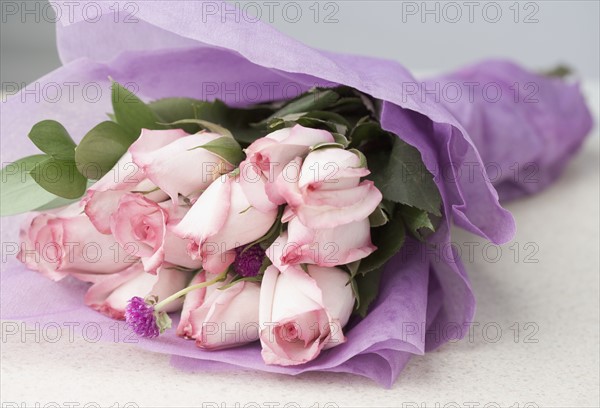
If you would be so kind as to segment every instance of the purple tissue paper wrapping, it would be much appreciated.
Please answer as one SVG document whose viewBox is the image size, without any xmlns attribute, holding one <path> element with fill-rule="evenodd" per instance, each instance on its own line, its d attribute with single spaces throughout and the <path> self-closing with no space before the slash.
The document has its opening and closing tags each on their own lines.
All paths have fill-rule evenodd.
<svg viewBox="0 0 600 408">
<path fill-rule="evenodd" d="M 486 61 L 427 81 L 430 89 L 436 83 L 439 88 L 460 86 L 460 100 L 453 95 L 439 100 L 457 119 L 468 133 L 478 150 L 487 171 L 488 177 L 496 189 L 502 201 L 512 199 L 539 191 L 547 186 L 559 176 L 571 157 L 576 153 L 592 126 L 592 118 L 579 89 L 579 84 L 566 82 L 560 78 L 539 75 L 528 71 L 508 61 Z M 482 89 L 487 86 L 492 90 L 487 93 Z"/>
<path fill-rule="evenodd" d="M 516 230 L 511 214 L 500 206 L 496 187 L 504 200 L 538 190 L 555 178 L 591 128 L 591 118 L 577 86 L 531 74 L 506 62 L 490 61 L 427 82 L 445 83 L 458 80 L 501 81 L 505 87 L 516 81 L 532 81 L 539 84 L 539 104 L 517 104 L 507 99 L 495 105 L 484 99 L 434 102 L 406 92 L 406 84 L 418 83 L 404 67 L 392 61 L 319 51 L 287 37 L 268 25 L 220 15 L 202 15 L 201 1 L 140 2 L 135 24 L 126 24 L 107 7 L 98 22 L 74 21 L 57 23 L 60 56 L 64 65 L 3 103 L 1 118 L 2 163 L 36 152 L 25 136 L 34 123 L 48 118 L 60 121 L 77 141 L 110 111 L 110 77 L 123 84 L 133 83 L 144 101 L 176 96 L 211 100 L 217 98 L 235 106 L 292 97 L 315 86 L 348 85 L 382 100 L 381 125 L 421 151 L 424 163 L 434 176 L 443 198 L 444 223 L 425 245 L 409 239 L 402 251 L 387 264 L 379 296 L 365 319 L 352 321 L 347 331 L 348 342 L 325 352 L 314 361 L 294 368 L 264 365 L 258 343 L 230 350 L 206 352 L 176 337 L 173 329 L 156 340 L 139 339 L 139 345 L 151 351 L 171 354 L 174 364 L 185 369 L 213 369 L 241 367 L 293 375 L 313 370 L 355 373 L 390 387 L 412 354 L 421 354 L 465 333 L 458 330 L 473 319 L 475 302 L 465 270 L 456 253 L 448 247 L 450 222 L 499 244 L 510 240 Z M 12 256 L 1 268 L 1 318 L 39 322 L 93 322 L 99 325 L 104 340 L 122 341 L 129 332 L 122 330 L 116 339 L 113 321 L 85 307 L 82 297 L 88 285 L 70 279 L 56 284 L 20 265 Z M 538 165 L 541 181 L 533 186 L 510 176 L 509 166 L 514 162 Z M 52 102 L 36 97 L 36 89 L 75 82 L 75 92 Z M 2 218 L 2 242 L 16 242 L 20 217 Z M 497 163 L 504 172 L 502 177 L 488 178 L 485 171 L 473 171 L 465 178 L 462 167 L 485 169 L 484 163 Z M 239 90 L 250 85 L 258 91 L 252 100 L 241 98 Z M 88 84 L 101 91 L 97 96 L 81 91 Z M 440 257 L 425 246 L 446 248 Z"/>
</svg>

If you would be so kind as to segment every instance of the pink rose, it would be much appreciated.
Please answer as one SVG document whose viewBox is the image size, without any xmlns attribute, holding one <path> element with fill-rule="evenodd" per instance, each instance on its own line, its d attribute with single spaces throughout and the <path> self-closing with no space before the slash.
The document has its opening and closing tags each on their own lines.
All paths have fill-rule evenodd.
<svg viewBox="0 0 600 408">
<path fill-rule="evenodd" d="M 192 328 L 189 319 L 190 312 L 202 306 L 206 297 L 207 287 L 197 289 L 193 290 L 185 295 L 185 298 L 182 311 L 180 315 L 180 320 L 176 332 L 178 336 L 183 337 L 192 338 Z M 206 276 L 207 274 L 204 270 L 196 274 L 188 286 L 191 286 L 206 282 Z M 210 277 L 217 277 L 214 275 Z"/>
<path fill-rule="evenodd" d="M 37 214 L 32 214 L 22 226 L 20 233 L 21 249 L 17 257 L 22 262 L 29 268 L 40 272 L 53 280 L 59 280 L 70 274 L 77 276 L 89 274 L 110 274 L 121 271 L 131 265 L 137 258 L 129 256 L 120 246 L 112 236 L 99 233 L 86 215 L 82 213 L 78 202 L 60 210 Z"/>
<path fill-rule="evenodd" d="M 324 130 L 309 128 L 304 127 L 300 125 L 295 125 L 294 127 L 281 129 L 271 133 L 253 142 L 245 151 L 247 157 L 246 162 L 251 163 L 261 170 L 271 183 L 278 177 L 285 165 L 296 157 L 302 157 L 309 153 L 310 147 L 321 143 L 334 142 L 332 134 Z M 276 189 L 271 188 L 273 184 L 268 184 L 266 190 L 270 200 L 274 203 L 280 205 L 286 202 Z"/>
<path fill-rule="evenodd" d="M 183 271 L 169 264 L 164 264 L 154 276 L 145 272 L 142 264 L 139 262 L 132 265 L 127 269 L 118 273 L 95 278 L 91 280 L 93 284 L 88 290 L 84 299 L 86 305 L 114 319 L 124 319 L 125 309 L 130 299 L 135 296 L 144 297 L 152 295 L 156 295 L 159 299 L 163 299 L 185 288 L 190 278 L 191 273 Z M 184 302 L 181 298 L 166 305 L 162 310 L 166 312 L 174 312 L 180 310 Z"/>
<path fill-rule="evenodd" d="M 355 300 L 350 285 L 347 285 L 350 276 L 339 268 L 328 268 L 309 265 L 307 274 L 300 267 L 289 267 L 282 273 L 273 265 L 266 269 L 261 285 L 259 318 L 261 327 L 260 338 L 262 349 L 262 356 L 266 364 L 289 365 L 303 364 L 316 358 L 323 349 L 331 348 L 346 341 L 342 329 L 347 323 L 352 312 Z"/>
<path fill-rule="evenodd" d="M 382 199 L 382 195 L 374 185 L 372 181 L 360 181 L 361 178 L 369 174 L 369 170 L 363 166 L 358 155 L 353 152 L 339 148 L 323 148 L 310 152 L 304 161 L 298 157 L 287 164 L 275 182 L 277 190 L 289 205 L 290 209 L 306 227 L 313 229 L 325 229 L 366 219 L 376 208 Z"/>
<path fill-rule="evenodd" d="M 148 179 L 139 166 L 134 163 L 131 151 L 135 146 L 139 153 L 145 150 L 151 151 L 159 149 L 188 134 L 180 129 L 162 131 L 154 131 L 143 129 L 139 139 L 130 146 L 128 151 L 122 156 L 112 169 L 99 180 L 89 189 L 82 201 L 86 213 L 99 231 L 106 234 L 110 234 L 110 216 L 116 210 L 120 197 L 130 191 L 138 191 L 143 192 L 151 199 L 155 201 L 162 201 L 168 198 L 167 194 L 157 189 L 156 185 Z M 143 137 L 151 135 L 155 137 Z"/>
<path fill-rule="evenodd" d="M 273 263 L 281 270 L 290 265 L 305 264 L 314 264 L 328 267 L 350 263 L 366 257 L 377 248 L 371 243 L 370 232 L 370 224 L 368 218 L 362 220 L 340 225 L 333 228 L 321 229 L 312 229 L 305 227 L 297 217 L 293 216 L 289 222 L 287 231 L 277 238 L 266 252 Z"/>
<path fill-rule="evenodd" d="M 86 213 L 100 232 L 110 234 L 109 221 L 110 215 L 115 211 L 121 197 L 129 191 L 143 193 L 147 198 L 157 202 L 163 201 L 169 197 L 177 204 L 179 194 L 193 199 L 205 189 L 218 176 L 231 170 L 233 166 L 211 152 L 198 147 L 222 137 L 218 134 L 203 132 L 191 135 L 180 129 L 164 130 L 151 130 L 143 129 L 139 138 L 130 146 L 128 151 L 109 172 L 91 187 L 83 200 Z"/>
<path fill-rule="evenodd" d="M 180 322 L 177 331 L 177 335 L 194 339 L 198 347 L 212 350 L 233 347 L 258 340 L 259 335 L 258 312 L 259 308 L 260 288 L 259 284 L 252 282 L 239 282 L 223 290 L 218 289 L 226 283 L 212 285 L 205 288 L 195 290 L 186 295 Z M 206 281 L 205 273 L 198 273 L 190 285 Z"/>
<path fill-rule="evenodd" d="M 138 193 L 127 193 L 120 198 L 117 209 L 110 217 L 110 228 L 115 238 L 127 252 L 140 257 L 145 270 L 150 273 L 156 273 L 157 269 L 165 262 L 188 268 L 195 269 L 200 267 L 200 261 L 192 259 L 186 252 L 187 241 L 175 235 L 172 231 L 173 227 L 182 219 L 189 207 L 181 205 L 174 208 L 169 201 L 161 203 L 157 203 Z"/>
<path fill-rule="evenodd" d="M 187 248 L 193 259 L 201 258 L 203 269 L 211 273 L 219 273 L 225 270 L 235 259 L 235 248 L 250 243 L 266 234 L 275 221 L 278 213 L 277 206 L 269 202 L 264 192 L 266 180 L 260 174 L 254 182 L 243 181 L 240 176 L 224 175 L 211 184 L 174 229 L 175 233 L 181 237 L 191 240 Z"/>
<path fill-rule="evenodd" d="M 147 140 L 157 137 L 156 132 L 172 132 L 170 131 L 144 131 L 140 137 L 130 148 L 134 164 L 138 165 L 147 178 L 170 197 L 174 203 L 178 203 L 178 196 L 192 197 L 202 192 L 218 177 L 233 170 L 234 164 L 227 161 L 206 149 L 200 147 L 224 137 L 218 134 L 203 131 L 192 135 L 185 134 L 165 146 L 152 150 L 145 148 Z"/>
</svg>

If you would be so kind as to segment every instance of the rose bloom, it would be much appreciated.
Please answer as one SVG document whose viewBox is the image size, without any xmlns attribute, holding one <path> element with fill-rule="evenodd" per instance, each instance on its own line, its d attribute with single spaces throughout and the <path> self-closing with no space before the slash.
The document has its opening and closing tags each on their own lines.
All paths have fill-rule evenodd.
<svg viewBox="0 0 600 408">
<path fill-rule="evenodd" d="M 293 158 L 306 156 L 312 146 L 322 143 L 335 142 L 331 133 L 324 130 L 309 128 L 304 127 L 300 125 L 295 125 L 294 127 L 281 129 L 271 133 L 253 142 L 245 151 L 247 157 L 246 162 L 251 163 L 263 172 L 269 181 L 272 182 L 279 176 L 282 170 Z M 273 184 L 269 183 L 266 187 L 266 192 L 272 202 L 276 204 L 280 205 L 285 203 L 285 199 L 278 193 L 277 189 L 272 188 Z"/>
<path fill-rule="evenodd" d="M 213 350 L 234 347 L 258 340 L 259 334 L 258 313 L 260 293 L 260 284 L 253 282 L 239 282 L 223 290 L 218 289 L 231 280 L 219 283 L 203 288 L 194 290 L 186 295 L 180 322 L 177 328 L 177 334 L 180 336 L 195 339 L 197 347 Z M 194 285 L 212 279 L 216 276 L 202 272 L 197 274 L 189 285 Z"/>
<path fill-rule="evenodd" d="M 127 152 L 112 169 L 89 189 L 84 199 L 85 211 L 101 233 L 110 233 L 109 216 L 115 211 L 122 196 L 130 191 L 143 193 L 149 199 L 160 202 L 170 197 L 175 206 L 178 202 L 180 195 L 193 199 L 209 186 L 211 182 L 221 174 L 231 171 L 234 167 L 218 156 L 204 149 L 197 147 L 223 137 L 215 133 L 201 132 L 191 135 L 180 129 L 162 130 L 151 130 L 143 129 L 141 135 L 129 148 Z"/>
<path fill-rule="evenodd" d="M 262 349 L 262 356 L 266 364 L 289 365 L 303 364 L 316 358 L 322 350 L 333 347 L 346 341 L 342 329 L 348 321 L 353 309 L 355 301 L 350 285 L 347 285 L 350 275 L 338 268 L 329 268 L 309 265 L 307 274 L 299 267 L 292 266 L 281 272 L 273 265 L 266 269 L 261 285 L 259 318 L 261 327 L 260 338 Z"/>
<path fill-rule="evenodd" d="M 274 223 L 278 214 L 277 206 L 269 201 L 264 192 L 266 181 L 262 175 L 257 174 L 258 178 L 251 182 L 239 176 L 225 175 L 214 181 L 199 198 L 188 212 L 174 229 L 175 233 L 183 238 L 189 239 L 188 250 L 193 259 L 201 259 L 203 268 L 210 273 L 221 273 L 235 260 L 235 248 L 250 243 L 265 235 Z"/>
<path fill-rule="evenodd" d="M 366 219 L 375 209 L 382 199 L 382 195 L 372 181 L 365 180 L 361 182 L 360 179 L 370 173 L 368 169 L 361 166 L 361 160 L 354 152 L 338 148 L 323 148 L 311 152 L 303 161 L 299 156 L 287 164 L 275 182 L 275 187 L 288 204 L 291 210 L 299 219 L 302 224 L 311 229 L 326 229 L 349 223 Z"/>
<path fill-rule="evenodd" d="M 165 264 L 153 275 L 145 272 L 142 263 L 138 262 L 123 271 L 110 275 L 96 276 L 89 279 L 93 284 L 88 290 L 84 299 L 86 305 L 114 319 L 124 319 L 125 310 L 130 299 L 136 296 L 144 298 L 153 294 L 161 300 L 185 288 L 191 276 L 191 272 L 183 271 L 173 265 Z M 167 304 L 162 310 L 166 312 L 174 312 L 180 310 L 184 301 L 181 298 Z"/>
<path fill-rule="evenodd" d="M 115 212 L 110 216 L 110 229 L 115 238 L 129 254 L 140 256 L 145 270 L 150 273 L 156 273 L 157 269 L 165 262 L 192 269 L 198 269 L 201 264 L 199 260 L 193 260 L 186 251 L 187 241 L 175 235 L 172 230 L 188 211 L 189 207 L 183 204 L 173 207 L 170 201 L 157 203 L 138 193 L 127 193 L 121 197 Z"/>
<path fill-rule="evenodd" d="M 54 280 L 59 280 L 70 274 L 76 276 L 82 276 L 88 274 L 110 274 L 121 271 L 130 265 L 138 259 L 128 255 L 112 236 L 99 233 L 86 215 L 82 213 L 79 203 L 75 203 L 67 207 L 44 213 L 32 214 L 22 226 L 20 231 L 21 249 L 17 257 L 22 262 L 29 268 L 37 271 Z"/>
<path fill-rule="evenodd" d="M 288 224 L 287 232 L 280 235 L 268 249 L 267 253 L 273 264 L 283 271 L 288 265 L 307 264 L 315 264 L 321 266 L 333 266 L 347 264 L 365 258 L 377 249 L 371 242 L 370 231 L 370 223 L 368 218 L 362 220 L 340 225 L 333 228 L 319 229 L 310 229 L 303 225 L 297 216 L 292 214 Z M 286 213 L 282 220 L 287 221 Z"/>
</svg>

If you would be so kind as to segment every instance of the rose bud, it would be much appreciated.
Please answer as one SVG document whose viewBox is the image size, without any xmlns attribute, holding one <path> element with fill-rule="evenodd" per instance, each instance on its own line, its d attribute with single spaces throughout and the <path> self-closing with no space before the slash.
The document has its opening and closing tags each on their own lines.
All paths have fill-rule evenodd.
<svg viewBox="0 0 600 408">
<path fill-rule="evenodd" d="M 370 224 L 368 219 L 353 222 L 326 229 L 312 229 L 305 227 L 297 217 L 293 216 L 289 222 L 287 231 L 278 237 L 268 249 L 267 253 L 273 264 L 283 271 L 288 265 L 307 264 L 315 264 L 321 266 L 333 266 L 346 264 L 366 257 L 377 248 L 371 243 L 370 232 Z"/>
<path fill-rule="evenodd" d="M 192 328 L 189 319 L 190 312 L 202 306 L 203 303 L 206 296 L 207 287 L 201 287 L 186 294 L 185 297 L 179 323 L 176 332 L 177 336 L 183 337 L 192 338 Z M 207 272 L 202 271 L 197 273 L 189 284 L 189 286 L 194 286 L 206 282 L 206 278 Z"/>
<path fill-rule="evenodd" d="M 106 234 L 110 234 L 110 216 L 116 210 L 120 197 L 130 191 L 138 191 L 143 193 L 150 199 L 157 201 L 163 201 L 169 197 L 151 181 L 146 176 L 140 167 L 133 162 L 132 149 L 136 150 L 139 155 L 145 150 L 152 151 L 161 148 L 188 134 L 184 130 L 176 129 L 161 131 L 142 129 L 140 137 L 130 146 L 128 150 L 109 171 L 92 186 L 88 190 L 82 201 L 86 213 L 99 231 Z"/>
<path fill-rule="evenodd" d="M 259 244 L 255 244 L 250 247 L 240 247 L 236 248 L 236 258 L 232 266 L 233 272 L 243 277 L 254 277 L 258 275 L 265 257 L 265 252 Z M 206 294 L 206 288 L 202 287 L 189 292 L 186 296 L 181 316 L 180 322 L 177 329 L 177 335 L 184 337 L 192 337 L 192 328 L 188 318 L 191 311 L 196 309 L 203 305 Z M 189 286 L 199 286 L 206 283 L 206 272 L 197 273 Z"/>
<path fill-rule="evenodd" d="M 202 192 L 218 176 L 231 170 L 233 166 L 218 156 L 200 147 L 223 137 L 217 134 L 205 132 L 190 135 L 181 129 L 161 130 L 151 130 L 143 129 L 141 135 L 129 148 L 127 152 L 112 169 L 89 189 L 84 199 L 85 211 L 101 233 L 110 233 L 109 217 L 117 208 L 120 198 L 129 191 L 143 193 L 148 198 L 159 203 L 169 197 L 177 204 L 179 194 L 190 198 Z"/>
<path fill-rule="evenodd" d="M 192 135 L 185 135 L 166 145 L 154 150 L 139 148 L 139 144 L 155 136 L 151 134 L 142 134 L 139 140 L 130 147 L 134 163 L 140 167 L 148 179 L 169 196 L 174 203 L 178 203 L 178 196 L 191 197 L 203 191 L 217 178 L 222 174 L 230 172 L 238 162 L 231 163 L 201 146 L 218 143 L 218 139 L 227 138 L 219 134 L 202 131 Z M 233 157 L 242 155 L 241 149 L 232 137 L 226 139 L 232 141 L 235 146 L 230 148 L 237 150 L 237 154 L 232 154 Z"/>
<path fill-rule="evenodd" d="M 192 272 L 183 271 L 172 265 L 164 264 L 155 275 L 146 273 L 142 264 L 137 262 L 124 271 L 111 275 L 92 277 L 93 284 L 88 290 L 84 299 L 86 305 L 114 319 L 124 319 L 127 305 L 131 297 L 139 297 L 156 296 L 160 298 L 165 298 L 186 287 Z M 163 310 L 167 312 L 174 312 L 180 310 L 184 299 L 178 299 L 169 303 Z"/>
<path fill-rule="evenodd" d="M 137 193 L 127 193 L 120 198 L 116 211 L 110 216 L 110 229 L 115 238 L 123 247 L 127 251 L 140 257 L 145 270 L 150 273 L 154 273 L 165 262 L 188 268 L 195 269 L 200 267 L 200 261 L 191 259 L 186 250 L 187 241 L 175 235 L 172 231 L 173 227 L 183 218 L 189 207 L 181 205 L 174 208 L 169 201 L 157 203 Z"/>
<path fill-rule="evenodd" d="M 119 245 L 113 236 L 99 233 L 86 215 L 82 213 L 78 202 L 62 209 L 44 213 L 32 214 L 22 226 L 20 231 L 21 249 L 17 257 L 22 262 L 29 268 L 40 272 L 53 280 L 59 280 L 70 274 L 76 275 L 95 274 L 111 274 L 121 271 L 137 261 L 137 257 L 128 255 Z"/>
<path fill-rule="evenodd" d="M 178 225 L 174 227 L 174 232 L 181 237 L 189 239 L 188 250 L 193 258 L 202 260 L 203 269 L 211 273 L 219 273 L 226 269 L 235 259 L 235 248 L 250 243 L 263 236 L 267 233 L 276 220 L 278 211 L 276 206 L 269 202 L 264 192 L 265 180 L 261 175 L 253 182 L 241 180 L 239 175 L 223 175 L 212 183 L 194 204 Z"/>
<path fill-rule="evenodd" d="M 295 266 L 289 267 L 282 273 L 273 265 L 266 269 L 261 286 L 259 319 L 260 317 L 260 339 L 262 347 L 262 357 L 266 364 L 289 365 L 303 364 L 316 358 L 322 350 L 333 347 L 346 341 L 342 329 L 347 323 L 352 312 L 355 300 L 350 285 L 348 285 L 349 275 L 339 268 L 328 268 L 311 265 L 307 267 L 308 273 Z"/>
<path fill-rule="evenodd" d="M 370 173 L 358 155 L 353 152 L 339 148 L 322 148 L 309 153 L 306 159 L 296 158 L 286 165 L 282 172 L 275 182 L 275 187 L 285 199 L 292 211 L 306 227 L 313 229 L 322 229 L 333 228 L 337 226 L 367 219 L 381 201 L 382 195 L 372 181 L 365 180 L 361 182 L 360 178 Z"/>
<path fill-rule="evenodd" d="M 180 322 L 177 331 L 178 335 L 194 339 L 198 347 L 212 350 L 233 347 L 258 340 L 259 334 L 258 313 L 260 293 L 259 283 L 240 281 L 224 289 L 220 289 L 230 281 L 223 282 L 190 292 L 186 296 Z M 204 272 L 198 274 L 190 285 L 198 284 L 205 281 L 206 277 Z M 209 279 L 215 275 L 209 275 Z"/>
<path fill-rule="evenodd" d="M 276 204 L 280 205 L 285 203 L 283 197 L 273 188 L 271 183 L 277 178 L 286 164 L 296 157 L 304 157 L 309 151 L 311 147 L 321 143 L 335 142 L 332 134 L 324 130 L 309 128 L 304 127 L 300 125 L 295 125 L 294 127 L 281 129 L 271 133 L 253 142 L 245 151 L 247 157 L 246 162 L 251 163 L 263 172 L 270 183 L 266 185 L 266 191 L 271 201 Z"/>
</svg>

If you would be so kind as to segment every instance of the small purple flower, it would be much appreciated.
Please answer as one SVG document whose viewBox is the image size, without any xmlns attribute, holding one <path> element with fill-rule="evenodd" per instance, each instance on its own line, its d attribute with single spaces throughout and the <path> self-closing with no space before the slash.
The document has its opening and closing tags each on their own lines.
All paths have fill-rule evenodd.
<svg viewBox="0 0 600 408">
<path fill-rule="evenodd" d="M 265 257 L 265 250 L 258 243 L 250 247 L 239 247 L 235 249 L 236 253 L 236 257 L 233 266 L 235 272 L 244 277 L 253 277 L 258 275 Z"/>
<path fill-rule="evenodd" d="M 160 334 L 160 330 L 157 324 L 154 306 L 150 304 L 140 297 L 132 297 L 129 301 L 125 311 L 125 319 L 128 324 L 137 335 L 150 338 L 156 337 Z"/>
</svg>

